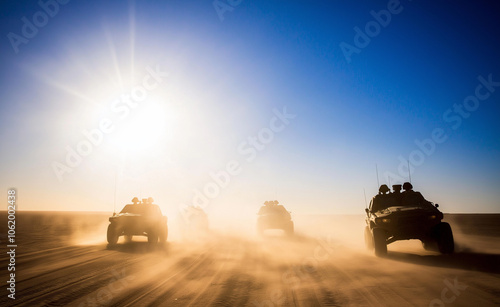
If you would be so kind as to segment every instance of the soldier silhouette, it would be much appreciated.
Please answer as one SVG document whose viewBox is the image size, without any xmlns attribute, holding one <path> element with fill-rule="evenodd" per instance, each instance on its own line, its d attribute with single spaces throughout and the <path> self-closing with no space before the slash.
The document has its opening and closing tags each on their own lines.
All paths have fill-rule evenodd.
<svg viewBox="0 0 500 307">
<path fill-rule="evenodd" d="M 389 197 L 390 195 L 388 194 L 390 191 L 389 187 L 385 184 L 384 184 L 379 187 L 379 194 L 375 196 L 372 200 L 371 205 L 371 211 L 374 212 L 384 209 L 388 208 L 390 206 Z"/>
<path fill-rule="evenodd" d="M 402 192 L 401 194 L 402 185 L 398 184 L 392 186 L 393 190 L 393 191 L 391 194 L 397 204 L 398 205 L 402 205 Z"/>
<path fill-rule="evenodd" d="M 426 207 L 430 206 L 433 207 L 431 202 L 427 201 L 420 192 L 416 191 L 413 190 L 413 187 L 411 183 L 407 182 L 406 181 L 403 185 L 404 192 L 402 194 L 402 205 L 405 206 L 415 206 Z"/>
</svg>

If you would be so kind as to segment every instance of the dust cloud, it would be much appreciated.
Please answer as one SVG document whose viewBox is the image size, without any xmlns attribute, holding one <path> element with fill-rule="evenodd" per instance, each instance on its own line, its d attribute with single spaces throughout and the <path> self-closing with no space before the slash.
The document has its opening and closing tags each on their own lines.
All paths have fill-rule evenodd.
<svg viewBox="0 0 500 307">
<path fill-rule="evenodd" d="M 454 255 L 442 255 L 424 250 L 417 240 L 390 243 L 387 258 L 378 258 L 364 248 L 364 215 L 293 215 L 295 234 L 291 236 L 280 230 L 266 230 L 262 236 L 257 234 L 256 215 L 227 218 L 209 216 L 209 229 L 188 230 L 181 216 L 168 217 L 169 235 L 166 243 L 151 246 L 145 237 L 134 236 L 132 242 L 126 242 L 122 237 L 114 247 L 106 244 L 106 230 L 110 213 L 56 212 L 19 212 L 19 267 L 23 269 L 18 281 L 18 306 L 51 305 L 92 306 L 360 306 L 400 306 L 407 305 L 428 306 L 439 301 L 444 288 L 455 282 L 459 286 L 454 294 L 458 306 L 477 305 L 486 306 L 500 303 L 497 293 L 500 288 L 500 274 L 498 246 L 499 215 L 446 215 L 444 219 L 452 225 L 459 250 Z M 7 260 L 2 258 L 0 266 Z M 0 297 L 0 304 L 6 303 Z"/>
</svg>

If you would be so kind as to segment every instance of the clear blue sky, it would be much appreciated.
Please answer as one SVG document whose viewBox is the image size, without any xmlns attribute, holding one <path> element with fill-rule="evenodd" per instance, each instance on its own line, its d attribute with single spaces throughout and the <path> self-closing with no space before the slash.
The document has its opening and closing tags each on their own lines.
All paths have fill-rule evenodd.
<svg viewBox="0 0 500 307">
<path fill-rule="evenodd" d="M 1 63 L 0 162 L 2 196 L 9 187 L 18 187 L 22 208 L 33 210 L 111 210 L 116 187 L 118 206 L 137 195 L 155 197 L 165 209 L 191 203 L 194 195 L 215 180 L 210 176 L 235 159 L 242 170 L 205 205 L 208 212 L 231 210 L 253 213 L 264 200 L 277 198 L 294 213 L 361 213 L 364 206 L 363 188 L 369 197 L 377 192 L 376 164 L 380 183 L 387 183 L 388 172 L 404 178 L 393 178 L 391 184 L 407 180 L 407 172 L 399 172 L 409 159 L 414 165 L 411 182 L 427 199 L 439 203 L 445 212 L 500 212 L 500 86 L 494 85 L 500 81 L 500 5 L 490 1 L 399 1 L 373 1 L 369 3 L 346 1 L 244 1 L 218 2 L 219 13 L 211 1 L 73 1 L 48 7 L 54 16 L 46 18 L 37 1 L 3 1 L 0 17 L 3 38 L 0 42 Z M 85 138 L 82 131 L 96 129 L 103 118 L 111 120 L 115 128 L 70 172 L 57 176 L 53 164 L 66 165 L 67 147 L 75 149 Z M 149 68 L 169 72 L 169 76 L 127 115 L 112 110 L 113 102 L 142 82 Z M 297 115 L 251 160 L 237 148 L 250 137 L 269 127 L 275 110 Z M 430 139 L 437 128 L 446 140 L 428 146 L 425 154 L 414 142 Z M 32 23 L 35 16 L 43 27 L 23 34 L 24 17 Z M 477 95 L 476 88 L 491 78 L 494 84 L 478 89 L 481 99 L 466 97 Z M 366 35 L 367 29 L 373 35 L 364 44 L 355 27 Z M 347 57 L 342 48 L 348 45 L 358 49 Z M 377 23 L 372 11 L 387 24 Z"/>
</svg>

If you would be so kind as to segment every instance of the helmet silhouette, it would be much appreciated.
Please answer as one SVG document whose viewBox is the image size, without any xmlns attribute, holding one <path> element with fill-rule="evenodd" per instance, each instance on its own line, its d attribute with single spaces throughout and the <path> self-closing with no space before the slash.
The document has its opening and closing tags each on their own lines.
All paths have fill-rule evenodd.
<svg viewBox="0 0 500 307">
<path fill-rule="evenodd" d="M 413 188 L 412 184 L 408 182 L 405 182 L 403 185 L 403 189 L 406 191 L 412 190 Z"/>
<path fill-rule="evenodd" d="M 384 184 L 380 186 L 379 191 L 379 192 L 384 194 L 390 191 L 390 190 L 386 184 Z"/>
<path fill-rule="evenodd" d="M 394 192 L 400 193 L 399 192 L 401 191 L 402 185 L 398 184 L 392 186 Z"/>
</svg>

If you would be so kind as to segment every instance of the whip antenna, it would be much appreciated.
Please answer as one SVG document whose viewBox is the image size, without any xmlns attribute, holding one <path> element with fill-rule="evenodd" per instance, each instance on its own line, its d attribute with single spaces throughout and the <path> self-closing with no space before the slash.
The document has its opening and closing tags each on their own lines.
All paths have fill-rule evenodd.
<svg viewBox="0 0 500 307">
<path fill-rule="evenodd" d="M 116 211 L 116 203 L 117 187 L 117 175 L 118 171 L 116 168 L 115 173 L 115 179 L 114 194 L 114 198 L 113 211 L 113 215 L 115 215 Z"/>
<path fill-rule="evenodd" d="M 411 184 L 411 178 L 410 165 L 409 160 L 407 160 L 408 164 L 408 171 L 409 181 Z"/>
<path fill-rule="evenodd" d="M 365 207 L 368 208 L 367 204 L 366 193 L 365 188 L 363 188 L 365 201 Z"/>
<path fill-rule="evenodd" d="M 376 163 L 376 169 L 377 183 L 377 188 L 380 186 L 379 181 L 378 170 L 378 166 Z"/>
</svg>

